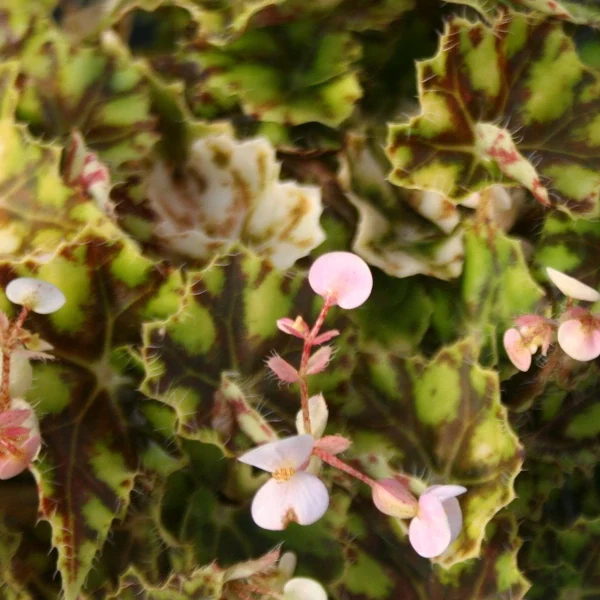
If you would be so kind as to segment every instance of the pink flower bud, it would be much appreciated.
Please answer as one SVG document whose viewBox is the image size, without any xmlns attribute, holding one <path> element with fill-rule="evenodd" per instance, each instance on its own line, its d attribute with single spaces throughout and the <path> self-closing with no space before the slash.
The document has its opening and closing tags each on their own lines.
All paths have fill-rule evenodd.
<svg viewBox="0 0 600 600">
<path fill-rule="evenodd" d="M 387 515 L 403 519 L 412 518 L 417 514 L 418 506 L 418 501 L 410 492 L 407 488 L 395 479 L 387 478 L 378 480 L 372 488 L 372 495 L 373 501 L 378 510 Z"/>
<path fill-rule="evenodd" d="M 319 449 L 334 455 L 340 454 L 348 449 L 351 444 L 350 440 L 340 435 L 329 435 L 315 441 L 315 448 Z"/>
<path fill-rule="evenodd" d="M 285 333 L 303 339 L 308 335 L 310 330 L 307 324 L 301 316 L 299 316 L 294 320 L 286 317 L 277 320 L 277 327 Z"/>
<path fill-rule="evenodd" d="M 322 255 L 314 262 L 309 272 L 309 282 L 314 292 L 344 309 L 350 309 L 358 307 L 367 300 L 371 292 L 373 284 L 372 275 L 368 266 L 363 259 L 354 254 L 347 252 L 333 252 Z"/>
</svg>

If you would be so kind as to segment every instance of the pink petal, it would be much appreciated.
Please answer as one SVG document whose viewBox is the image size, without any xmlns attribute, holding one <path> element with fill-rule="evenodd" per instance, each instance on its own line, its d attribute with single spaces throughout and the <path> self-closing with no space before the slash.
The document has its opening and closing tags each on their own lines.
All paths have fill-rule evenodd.
<svg viewBox="0 0 600 600">
<path fill-rule="evenodd" d="M 459 502 L 456 498 L 452 497 L 447 499 L 442 502 L 443 507 L 447 517 L 451 533 L 451 538 L 450 543 L 457 539 L 462 529 L 463 520 L 461 508 Z"/>
<path fill-rule="evenodd" d="M 503 340 L 504 346 L 508 356 L 512 363 L 521 371 L 525 372 L 531 367 L 531 353 L 524 345 L 521 335 L 517 329 L 511 328 L 505 332 Z"/>
<path fill-rule="evenodd" d="M 352 445 L 350 440 L 340 435 L 332 435 L 330 436 L 326 436 L 316 441 L 315 447 L 331 454 L 336 455 L 346 451 Z"/>
<path fill-rule="evenodd" d="M 25 442 L 19 448 L 24 456 L 18 457 L 7 454 L 2 458 L 0 458 L 0 480 L 5 480 L 13 477 L 19 474 L 29 467 L 31 463 L 37 456 L 41 447 L 41 439 L 38 435 L 34 435 Z"/>
<path fill-rule="evenodd" d="M 567 355 L 576 360 L 585 362 L 590 361 L 596 358 L 600 355 L 600 329 L 586 325 L 580 320 L 576 319 L 572 319 L 561 324 L 558 330 L 558 342 L 560 346 Z"/>
<path fill-rule="evenodd" d="M 536 327 L 546 323 L 546 319 L 538 315 L 534 315 L 525 315 L 518 317 L 514 319 L 514 323 L 519 327 Z"/>
<path fill-rule="evenodd" d="M 299 471 L 287 481 L 281 482 L 271 479 L 259 489 L 254 498 L 251 510 L 253 519 L 258 526 L 270 530 L 284 530 L 290 522 L 296 522 L 302 525 L 309 525 L 320 519 L 326 513 L 329 503 L 329 498 L 327 489 L 323 482 L 315 476 L 303 471 Z"/>
<path fill-rule="evenodd" d="M 297 370 L 280 356 L 275 355 L 267 360 L 267 365 L 280 380 L 287 383 L 293 383 L 298 381 L 299 376 Z"/>
<path fill-rule="evenodd" d="M 285 317 L 287 318 L 281 318 L 276 321 L 278 328 L 285 333 L 289 334 L 302 339 L 309 333 L 309 328 L 305 321 L 300 316 L 295 320 Z"/>
<path fill-rule="evenodd" d="M 324 333 L 323 333 L 316 337 L 313 343 L 316 345 L 319 345 L 341 334 L 338 330 L 331 330 Z"/>
<path fill-rule="evenodd" d="M 283 589 L 283 600 L 327 600 L 327 595 L 325 590 L 319 582 L 308 578 L 300 577 L 296 577 L 287 582 Z"/>
<path fill-rule="evenodd" d="M 307 365 L 307 373 L 310 375 L 316 374 L 324 370 L 327 366 L 331 358 L 332 353 L 333 349 L 331 346 L 323 346 L 314 353 L 309 359 Z"/>
<path fill-rule="evenodd" d="M 0 428 L 8 427 L 10 426 L 19 425 L 30 415 L 31 411 L 24 409 L 12 410 L 10 409 L 0 413 Z"/>
<path fill-rule="evenodd" d="M 441 555 L 447 548 L 451 542 L 452 534 L 446 513 L 440 500 L 432 494 L 423 494 L 419 499 L 419 515 L 412 520 L 409 527 L 409 539 L 412 546 L 419 555 L 426 558 L 431 558 Z"/>
<path fill-rule="evenodd" d="M 314 292 L 325 298 L 332 296 L 333 303 L 345 309 L 356 308 L 365 302 L 371 293 L 373 282 L 372 275 L 368 266 L 363 259 L 354 254 L 347 252 L 333 252 L 322 255 L 314 262 L 309 272 L 309 282 Z"/>
<path fill-rule="evenodd" d="M 253 449 L 237 458 L 239 461 L 269 472 L 273 472 L 282 467 L 288 467 L 296 469 L 300 468 L 309 458 L 314 446 L 315 441 L 312 435 L 298 435 L 268 443 Z"/>
<path fill-rule="evenodd" d="M 378 510 L 387 515 L 403 519 L 414 517 L 417 513 L 418 509 L 418 504 L 417 500 L 404 485 L 395 479 L 387 478 L 378 480 L 372 488 L 372 498 L 374 503 Z"/>
<path fill-rule="evenodd" d="M 425 491 L 423 495 L 428 494 L 433 495 L 443 502 L 448 499 L 463 494 L 467 492 L 467 488 L 457 485 L 435 485 L 430 487 Z"/>
<path fill-rule="evenodd" d="M 549 278 L 552 282 L 565 296 L 575 299 L 592 302 L 600 301 L 600 293 L 597 291 L 576 279 L 552 268 L 548 267 L 546 270 Z"/>
</svg>

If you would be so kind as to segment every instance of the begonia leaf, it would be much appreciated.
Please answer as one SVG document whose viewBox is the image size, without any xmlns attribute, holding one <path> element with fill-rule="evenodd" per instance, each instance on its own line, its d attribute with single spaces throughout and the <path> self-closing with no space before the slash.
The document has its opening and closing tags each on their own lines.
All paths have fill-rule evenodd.
<svg viewBox="0 0 600 600">
<path fill-rule="evenodd" d="M 46 139 L 64 139 L 74 127 L 82 133 L 88 146 L 98 154 L 112 169 L 114 180 L 119 171 L 136 168 L 140 162 L 151 150 L 156 140 L 155 119 L 150 113 L 150 93 L 142 69 L 110 35 L 104 37 L 101 43 L 79 47 L 73 44 L 57 29 L 48 23 L 27 41 L 21 56 L 21 91 L 18 107 L 18 116 L 28 123 L 32 131 Z"/>
<path fill-rule="evenodd" d="M 292 430 L 297 409 L 296 398 L 283 388 L 266 385 L 264 379 L 267 373 L 265 361 L 272 352 L 277 352 L 292 364 L 298 364 L 302 342 L 280 332 L 275 321 L 286 316 L 302 314 L 308 319 L 320 301 L 312 292 L 303 276 L 285 276 L 245 249 L 233 249 L 229 255 L 217 258 L 206 270 L 188 273 L 186 287 L 176 311 L 167 319 L 145 324 L 142 354 L 146 375 L 141 389 L 148 396 L 159 400 L 174 408 L 178 417 L 178 434 L 186 438 L 217 444 L 227 452 L 248 448 L 248 434 L 258 442 L 261 435 L 272 436 L 272 430 L 246 399 L 262 392 L 277 398 L 269 398 L 268 408 L 274 412 L 288 415 Z M 351 328 L 347 328 L 336 341 L 335 371 L 314 375 L 314 387 L 325 393 L 347 379 L 354 365 L 354 354 L 348 343 L 355 336 Z M 230 387 L 228 393 L 222 388 L 224 382 Z M 224 373 L 228 374 L 227 380 L 221 379 Z"/>
<path fill-rule="evenodd" d="M 440 52 L 433 58 L 418 64 L 422 113 L 405 124 L 395 124 L 390 127 L 388 153 L 394 167 L 390 179 L 395 185 L 438 191 L 458 200 L 495 182 L 518 183 L 525 186 L 543 203 L 550 203 L 570 212 L 597 216 L 600 212 L 600 179 L 597 174 L 600 160 L 595 132 L 595 113 L 600 100 L 600 81 L 597 74 L 581 64 L 570 39 L 557 21 L 532 19 L 516 14 L 495 21 L 491 27 L 454 17 L 448 24 L 440 41 Z"/>
<path fill-rule="evenodd" d="M 360 56 L 360 45 L 346 32 L 320 31 L 317 24 L 309 18 L 286 24 L 246 31 L 239 38 L 224 46 L 201 47 L 197 50 L 192 46 L 184 52 L 185 61 L 196 65 L 208 75 L 197 84 L 197 89 L 187 92 L 201 99 L 213 96 L 223 103 L 239 102 L 245 113 L 261 120 L 290 125 L 318 122 L 333 127 L 337 126 L 350 116 L 354 105 L 361 95 L 361 88 L 353 66 Z M 294 58 L 310 43 L 311 52 L 302 62 Z M 199 101 L 196 112 L 201 116 L 202 104 Z"/>
<path fill-rule="evenodd" d="M 499 383 L 497 373 L 477 365 L 478 348 L 473 339 L 466 339 L 443 349 L 430 361 L 421 358 L 401 359 L 377 353 L 365 356 L 352 379 L 363 402 L 363 410 L 351 416 L 357 427 L 378 431 L 376 435 L 365 434 L 364 438 L 354 435 L 354 443 L 349 452 L 359 457 L 365 469 L 374 469 L 370 475 L 379 478 L 393 476 L 393 466 L 407 473 L 424 472 L 428 474 L 429 484 L 463 484 L 469 491 L 459 498 L 465 523 L 460 536 L 443 555 L 435 560 L 445 568 L 479 555 L 486 525 L 499 510 L 514 499 L 513 481 L 521 469 L 523 450 L 507 419 L 507 412 L 500 402 Z M 376 463 L 369 463 L 369 452 L 389 456 L 392 470 L 380 471 Z"/>
<path fill-rule="evenodd" d="M 3 284 L 15 275 L 34 276 L 56 284 L 68 299 L 63 309 L 45 318 L 31 317 L 32 326 L 53 345 L 56 361 L 36 365 L 32 395 L 41 424 L 44 449 L 34 469 L 40 492 L 40 516 L 52 525 L 52 543 L 58 550 L 58 567 L 62 577 L 64 594 L 68 600 L 76 598 L 97 553 L 102 547 L 114 519 L 125 515 L 138 466 L 137 454 L 127 433 L 127 424 L 116 393 L 125 381 L 113 366 L 111 349 L 116 345 L 137 342 L 142 318 L 161 315 L 161 286 L 168 290 L 165 274 L 140 254 L 136 246 L 128 239 L 114 240 L 89 230 L 80 235 L 75 242 L 62 245 L 52 257 L 42 262 L 29 259 L 16 264 L 0 264 L 0 274 Z"/>
</svg>

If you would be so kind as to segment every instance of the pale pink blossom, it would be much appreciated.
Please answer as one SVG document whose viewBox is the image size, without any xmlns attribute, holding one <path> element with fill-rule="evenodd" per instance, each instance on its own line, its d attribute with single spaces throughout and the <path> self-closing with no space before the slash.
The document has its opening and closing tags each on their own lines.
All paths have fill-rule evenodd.
<svg viewBox="0 0 600 600">
<path fill-rule="evenodd" d="M 365 261 L 355 254 L 347 252 L 332 252 L 320 256 L 313 264 L 309 272 L 309 282 L 314 292 L 319 295 L 344 309 L 351 309 L 362 305 L 368 298 L 372 290 L 373 280 L 371 272 Z"/>
<path fill-rule="evenodd" d="M 429 558 L 440 556 L 458 536 L 462 527 L 462 512 L 456 496 L 466 493 L 466 488 L 456 485 L 437 485 L 429 487 L 419 498 L 417 515 L 411 521 L 409 528 L 409 540 L 416 552 L 422 557 Z"/>
<path fill-rule="evenodd" d="M 532 355 L 536 353 L 538 349 L 541 349 L 542 355 L 546 355 L 552 340 L 555 324 L 550 320 L 538 315 L 525 315 L 514 320 L 517 328 L 512 328 L 506 331 L 503 338 L 503 343 L 508 356 L 513 364 L 520 370 L 525 372 L 530 368 L 532 360 Z"/>
<path fill-rule="evenodd" d="M 597 302 L 600 298 L 599 292 L 576 279 L 555 269 L 548 267 L 546 271 L 549 278 L 560 291 L 566 296 L 573 299 L 591 302 Z"/>
<path fill-rule="evenodd" d="M 284 586 L 283 591 L 283 600 L 327 600 L 327 595 L 325 590 L 321 584 L 315 580 L 303 577 L 296 577 L 287 582 Z"/>
<path fill-rule="evenodd" d="M 20 397 L 11 400 L 10 408 L 0 413 L 0 480 L 12 478 L 28 468 L 31 463 L 38 456 L 41 446 L 41 441 L 38 421 L 32 406 Z"/>
<path fill-rule="evenodd" d="M 315 443 L 312 435 L 298 435 L 262 445 L 242 455 L 238 460 L 271 473 L 272 477 L 258 491 L 253 500 L 251 510 L 255 523 L 263 528 L 271 530 L 284 530 L 289 523 L 294 522 L 304 525 L 309 525 L 320 519 L 326 512 L 329 502 L 328 490 L 323 482 L 317 477 L 305 471 Z"/>
<path fill-rule="evenodd" d="M 600 314 L 592 314 L 588 311 L 582 308 L 577 307 L 569 310 L 565 313 L 566 320 L 559 326 L 558 333 L 558 342 L 563 351 L 569 356 L 575 360 L 585 362 L 593 360 L 600 355 Z"/>
<path fill-rule="evenodd" d="M 8 299 L 15 304 L 21 305 L 39 314 L 47 314 L 55 312 L 63 306 L 66 300 L 62 292 L 55 286 L 47 282 L 33 278 L 18 278 L 11 281 L 7 286 L 5 292 Z"/>
</svg>

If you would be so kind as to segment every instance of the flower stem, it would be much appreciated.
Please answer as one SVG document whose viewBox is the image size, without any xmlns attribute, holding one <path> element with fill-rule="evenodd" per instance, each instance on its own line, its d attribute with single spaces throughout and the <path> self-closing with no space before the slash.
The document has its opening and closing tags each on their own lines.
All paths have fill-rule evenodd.
<svg viewBox="0 0 600 600">
<path fill-rule="evenodd" d="M 333 298 L 328 296 L 323 306 L 313 327 L 308 335 L 304 340 L 304 344 L 299 372 L 299 380 L 301 396 L 301 404 L 305 433 L 312 434 L 309 409 L 309 393 L 307 367 L 310 356 L 310 352 L 314 343 L 315 338 L 317 337 L 329 310 L 333 303 Z"/>
<path fill-rule="evenodd" d="M 12 352 L 17 338 L 17 335 L 30 311 L 27 307 L 23 306 L 19 314 L 13 323 L 8 332 L 6 339 L 3 344 L 2 351 L 2 386 L 0 390 L 0 410 L 6 410 L 10 405 L 10 376 L 11 364 L 10 366 Z"/>
<path fill-rule="evenodd" d="M 344 472 L 361 481 L 370 487 L 374 486 L 376 482 L 367 476 L 344 462 L 333 455 L 319 448 L 313 448 L 313 454 L 328 464 Z"/>
</svg>

